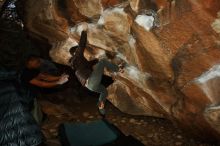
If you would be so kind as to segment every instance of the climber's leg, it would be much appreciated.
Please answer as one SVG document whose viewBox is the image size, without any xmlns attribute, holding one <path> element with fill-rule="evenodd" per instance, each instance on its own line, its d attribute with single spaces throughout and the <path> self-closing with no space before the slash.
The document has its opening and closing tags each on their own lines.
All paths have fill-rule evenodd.
<svg viewBox="0 0 220 146">
<path fill-rule="evenodd" d="M 100 93 L 100 95 L 98 103 L 99 109 L 102 115 L 103 113 L 104 115 L 104 105 L 106 98 L 108 94 L 106 88 L 102 85 L 101 84 L 102 76 L 104 72 L 104 69 L 105 67 L 111 71 L 113 71 L 115 72 L 119 70 L 118 66 L 114 64 L 113 64 L 108 61 L 104 59 L 101 59 L 94 67 L 94 69 L 90 77 L 89 78 L 87 83 L 86 86 L 89 90 L 99 93 Z"/>
<path fill-rule="evenodd" d="M 97 88 L 101 84 L 102 76 L 104 72 L 104 69 L 105 67 L 111 71 L 116 72 L 119 70 L 118 66 L 114 64 L 113 64 L 105 59 L 100 60 L 96 65 L 95 65 L 92 73 L 88 80 L 88 82 L 87 87 L 92 90 Z"/>
<path fill-rule="evenodd" d="M 105 109 L 104 109 L 106 98 L 108 95 L 107 89 L 103 86 L 105 85 L 100 84 L 97 88 L 93 89 L 92 91 L 96 92 L 100 94 L 99 97 L 98 102 L 97 106 L 98 104 L 99 112 L 103 115 L 105 115 Z"/>
</svg>

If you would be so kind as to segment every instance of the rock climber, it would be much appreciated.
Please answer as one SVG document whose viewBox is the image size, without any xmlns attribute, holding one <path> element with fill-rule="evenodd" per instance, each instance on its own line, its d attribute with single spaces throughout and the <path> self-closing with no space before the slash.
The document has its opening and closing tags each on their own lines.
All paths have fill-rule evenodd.
<svg viewBox="0 0 220 146">
<path fill-rule="evenodd" d="M 107 90 L 104 85 L 101 84 L 102 76 L 104 72 L 104 68 L 106 68 L 110 71 L 115 73 L 121 71 L 122 71 L 122 67 L 120 64 L 119 66 L 110 62 L 106 59 L 104 59 L 89 61 L 84 57 L 84 51 L 86 47 L 87 39 L 87 31 L 88 27 L 87 24 L 83 24 L 83 30 L 81 33 L 80 42 L 79 40 L 79 45 L 71 48 L 70 51 L 72 57 L 70 60 L 71 66 L 74 71 L 75 69 L 75 74 L 82 85 L 90 90 L 95 92 L 100 93 L 99 99 L 98 102 L 98 108 L 101 115 L 104 116 L 105 114 L 105 108 L 104 110 L 106 98 L 108 94 Z"/>
</svg>

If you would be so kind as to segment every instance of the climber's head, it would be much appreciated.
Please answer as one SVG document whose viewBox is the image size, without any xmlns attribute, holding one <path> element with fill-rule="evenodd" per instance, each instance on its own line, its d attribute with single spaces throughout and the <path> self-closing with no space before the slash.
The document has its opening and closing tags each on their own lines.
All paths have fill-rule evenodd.
<svg viewBox="0 0 220 146">
<path fill-rule="evenodd" d="M 70 49 L 70 53 L 74 58 L 77 51 L 77 48 L 80 46 L 76 45 L 78 46 L 71 47 Z"/>
<path fill-rule="evenodd" d="M 30 69 L 36 69 L 40 67 L 41 65 L 41 58 L 39 56 L 35 55 L 31 55 L 27 58 L 26 63 L 26 67 Z"/>
</svg>

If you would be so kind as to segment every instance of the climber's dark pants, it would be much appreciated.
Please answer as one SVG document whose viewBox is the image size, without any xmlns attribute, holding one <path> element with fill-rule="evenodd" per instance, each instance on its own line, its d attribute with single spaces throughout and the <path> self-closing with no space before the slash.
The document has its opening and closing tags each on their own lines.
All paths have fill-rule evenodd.
<svg viewBox="0 0 220 146">
<path fill-rule="evenodd" d="M 99 100 L 98 104 L 101 101 L 105 102 L 106 98 L 108 95 L 107 89 L 106 89 L 104 85 L 101 84 L 102 76 L 104 72 L 104 69 L 105 67 L 109 70 L 113 72 L 117 72 L 119 69 L 117 65 L 113 64 L 105 59 L 100 60 L 96 65 L 95 65 L 92 73 L 88 79 L 88 84 L 86 86 L 89 90 L 99 93 L 100 93 Z"/>
</svg>

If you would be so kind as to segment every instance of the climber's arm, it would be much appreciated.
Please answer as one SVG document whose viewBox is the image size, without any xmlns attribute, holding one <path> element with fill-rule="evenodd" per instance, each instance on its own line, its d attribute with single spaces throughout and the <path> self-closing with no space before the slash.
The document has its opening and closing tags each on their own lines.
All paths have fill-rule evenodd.
<svg viewBox="0 0 220 146">
<path fill-rule="evenodd" d="M 79 44 L 79 48 L 78 49 L 80 50 L 77 50 L 77 54 L 78 52 L 77 56 L 83 56 L 84 51 L 86 47 L 87 41 L 87 30 L 86 32 L 85 30 L 81 32 L 81 35 Z"/>
<path fill-rule="evenodd" d="M 74 63 L 76 59 L 77 60 L 82 57 L 84 57 L 84 51 L 86 46 L 87 40 L 87 33 L 85 30 L 81 32 L 81 35 L 79 45 L 77 48 L 73 47 L 70 49 L 70 52 L 73 57 L 72 57 L 70 61 L 72 63 L 73 61 Z"/>
</svg>

